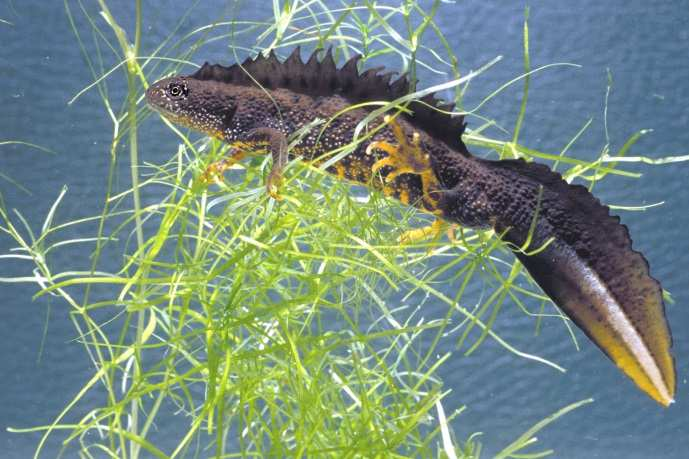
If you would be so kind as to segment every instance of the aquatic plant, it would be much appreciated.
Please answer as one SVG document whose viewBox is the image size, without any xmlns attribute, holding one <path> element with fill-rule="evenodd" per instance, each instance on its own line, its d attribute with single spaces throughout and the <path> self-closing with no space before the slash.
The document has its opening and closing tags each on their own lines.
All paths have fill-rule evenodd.
<svg viewBox="0 0 689 459">
<path fill-rule="evenodd" d="M 73 99 L 88 91 L 97 91 L 113 127 L 108 174 L 102 214 L 62 223 L 56 217 L 67 192 L 62 190 L 38 231 L 1 207 L 2 230 L 15 240 L 18 250 L 6 256 L 30 261 L 34 275 L 18 279 L 39 284 L 37 296 L 52 295 L 70 305 L 75 329 L 94 366 L 94 372 L 50 425 L 14 430 L 43 432 L 35 454 L 39 457 L 49 436 L 61 436 L 66 451 L 78 450 L 82 457 L 258 457 L 269 456 L 368 457 L 373 456 L 478 457 L 482 449 L 476 435 L 458 439 L 451 426 L 464 407 L 447 408 L 443 402 L 450 389 L 436 373 L 452 354 L 441 350 L 441 340 L 457 340 L 454 359 L 473 353 L 485 339 L 495 340 L 508 352 L 559 369 L 557 364 L 517 349 L 491 328 L 506 301 L 513 301 L 538 324 L 545 318 L 570 326 L 531 281 L 503 244 L 489 231 L 460 230 L 455 238 L 398 245 L 394 237 L 426 219 L 414 210 L 329 177 L 322 169 L 296 161 L 287 168 L 283 203 L 268 199 L 262 184 L 269 162 L 261 158 L 237 167 L 224 183 L 208 188 L 196 179 L 228 150 L 225 145 L 169 127 L 179 138 L 179 147 L 162 163 L 140 161 L 139 125 L 150 113 L 142 102 L 143 91 L 152 80 L 177 71 L 210 42 L 253 37 L 251 49 L 231 48 L 234 54 L 272 50 L 288 52 L 296 45 L 319 47 L 332 44 L 344 59 L 356 51 L 373 60 L 380 56 L 397 57 L 413 77 L 420 67 L 446 74 L 449 82 L 430 89 L 453 88 L 457 104 L 474 120 L 464 141 L 501 157 L 521 157 L 552 161 L 568 180 L 578 179 L 592 186 L 610 174 L 639 177 L 621 167 L 641 133 L 634 134 L 617 153 L 604 146 L 596 160 L 584 161 L 566 155 L 590 124 L 589 120 L 557 155 L 538 151 L 519 144 L 531 76 L 552 66 L 530 67 L 527 20 L 524 24 L 524 73 L 485 97 L 484 104 L 510 85 L 523 85 L 522 105 L 511 133 L 480 115 L 481 106 L 465 107 L 462 100 L 470 82 L 488 70 L 497 58 L 473 73 L 461 74 L 456 56 L 434 20 L 441 2 L 435 0 L 428 9 L 413 0 L 389 7 L 369 1 L 333 8 L 318 0 L 273 2 L 274 17 L 264 22 L 238 21 L 217 22 L 180 36 L 172 26 L 170 36 L 151 51 L 142 53 L 143 4 L 135 1 L 133 31 L 125 31 L 104 0 L 99 0 L 100 17 L 79 1 L 65 0 L 66 11 L 94 81 Z M 567 406 L 535 425 L 500 452 L 497 457 L 540 457 L 550 451 L 533 451 L 536 431 L 590 399 Z M 51 264 L 51 251 L 87 249 L 94 243 L 90 266 L 57 272 Z M 130 185 L 117 189 L 118 154 L 123 145 L 129 153 Z M 467 293 L 469 285 L 486 282 L 493 286 L 489 294 L 478 301 Z M 98 232 L 75 240 L 62 235 L 95 221 Z M 122 101 L 113 97 L 108 87 L 124 77 L 128 92 Z M 428 318 L 422 309 L 430 303 L 446 305 L 444 317 Z M 103 270 L 105 254 L 122 254 L 117 270 Z M 433 34 L 444 46 L 443 52 L 425 47 L 426 35 Z M 89 391 L 102 395 L 95 407 L 84 401 Z M 440 282 L 456 285 L 455 296 L 444 294 Z M 535 301 L 542 310 L 528 310 Z"/>
</svg>

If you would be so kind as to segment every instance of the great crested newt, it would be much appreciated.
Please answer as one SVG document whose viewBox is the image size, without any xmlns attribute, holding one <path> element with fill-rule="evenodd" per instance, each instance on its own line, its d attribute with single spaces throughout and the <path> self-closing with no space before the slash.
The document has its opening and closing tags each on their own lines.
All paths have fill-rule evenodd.
<svg viewBox="0 0 689 459">
<path fill-rule="evenodd" d="M 340 177 L 379 189 L 388 195 L 447 221 L 470 227 L 492 227 L 508 244 L 539 286 L 630 379 L 664 407 L 673 402 L 676 380 L 670 331 L 666 320 L 660 283 L 650 276 L 648 261 L 633 248 L 627 227 L 583 186 L 569 184 L 545 165 L 520 160 L 486 160 L 471 155 L 462 140 L 465 124 L 463 117 L 451 113 L 454 107 L 428 95 L 385 117 L 372 115 L 372 110 L 379 107 L 365 102 L 397 100 L 410 92 L 410 81 L 404 76 L 394 79 L 380 67 L 358 72 L 360 56 L 355 56 L 338 69 L 330 51 L 320 60 L 316 52 L 304 63 L 298 48 L 283 62 L 273 53 L 227 67 L 207 63 L 191 75 L 165 78 L 147 88 L 147 103 L 169 120 L 222 140 L 233 146 L 228 158 L 209 167 L 205 177 L 210 180 L 246 155 L 271 153 L 274 162 L 267 180 L 268 193 L 277 198 L 283 168 L 291 156 L 318 162 L 354 141 L 355 126 L 368 117 L 377 130 L 326 170 Z M 295 133 L 303 134 L 292 148 L 288 148 L 288 140 Z M 315 119 L 328 120 L 324 125 L 305 130 Z"/>
</svg>

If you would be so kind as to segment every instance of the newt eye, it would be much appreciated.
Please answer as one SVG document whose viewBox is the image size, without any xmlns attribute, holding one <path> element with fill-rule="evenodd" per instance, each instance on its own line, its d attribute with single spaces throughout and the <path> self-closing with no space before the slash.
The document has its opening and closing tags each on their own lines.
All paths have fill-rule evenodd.
<svg viewBox="0 0 689 459">
<path fill-rule="evenodd" d="M 188 89 L 186 85 L 187 84 L 173 83 L 168 84 L 167 92 L 171 98 L 177 98 L 186 97 L 188 93 Z"/>
</svg>

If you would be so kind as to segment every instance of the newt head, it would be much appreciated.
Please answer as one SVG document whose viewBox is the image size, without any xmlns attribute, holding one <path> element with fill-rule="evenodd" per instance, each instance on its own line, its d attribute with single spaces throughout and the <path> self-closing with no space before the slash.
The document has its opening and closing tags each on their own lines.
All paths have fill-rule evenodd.
<svg viewBox="0 0 689 459">
<path fill-rule="evenodd" d="M 234 97 L 216 81 L 204 81 L 184 76 L 177 76 L 163 79 L 158 81 L 149 87 L 146 92 L 146 102 L 155 110 L 172 122 L 197 130 L 214 137 L 222 137 L 223 129 L 228 126 L 236 110 L 237 105 Z"/>
</svg>

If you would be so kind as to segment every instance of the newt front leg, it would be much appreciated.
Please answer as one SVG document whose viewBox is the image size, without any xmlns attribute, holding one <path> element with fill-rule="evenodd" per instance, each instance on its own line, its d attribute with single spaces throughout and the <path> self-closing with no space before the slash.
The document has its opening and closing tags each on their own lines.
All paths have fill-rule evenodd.
<svg viewBox="0 0 689 459">
<path fill-rule="evenodd" d="M 207 167 L 201 178 L 202 182 L 207 184 L 218 179 L 223 173 L 245 157 L 247 156 L 247 146 L 232 146 L 230 149 L 229 154 L 223 159 L 214 163 Z"/>
<path fill-rule="evenodd" d="M 282 199 L 278 193 L 282 180 L 282 173 L 288 161 L 288 145 L 286 135 L 281 131 L 277 129 L 269 127 L 259 127 L 249 132 L 247 137 L 257 139 L 262 139 L 267 142 L 267 145 L 273 160 L 271 170 L 266 181 L 266 188 L 269 195 L 278 201 Z"/>
<path fill-rule="evenodd" d="M 252 155 L 267 148 L 273 159 L 272 167 L 266 182 L 266 188 L 269 195 L 277 200 L 282 200 L 278 192 L 282 179 L 282 173 L 288 161 L 288 145 L 286 135 L 280 130 L 269 127 L 260 127 L 251 130 L 239 141 L 231 143 L 232 148 L 228 157 L 209 166 L 204 173 L 202 178 L 205 182 L 209 182 L 220 176 L 233 165 L 248 155 Z"/>
</svg>

